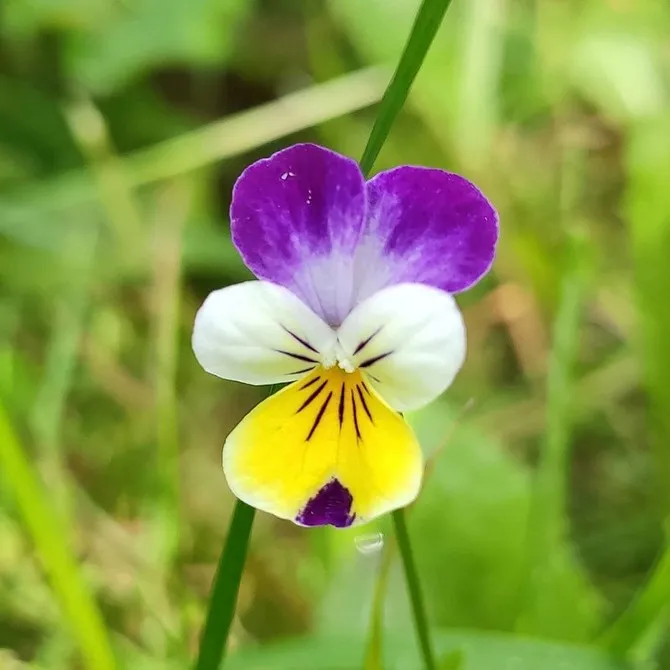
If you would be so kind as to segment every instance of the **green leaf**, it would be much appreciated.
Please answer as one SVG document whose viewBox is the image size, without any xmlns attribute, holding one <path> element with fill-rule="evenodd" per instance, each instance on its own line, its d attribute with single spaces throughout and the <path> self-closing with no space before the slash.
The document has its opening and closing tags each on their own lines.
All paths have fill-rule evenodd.
<svg viewBox="0 0 670 670">
<path fill-rule="evenodd" d="M 465 656 L 462 650 L 454 650 L 446 653 L 440 660 L 438 664 L 439 670 L 463 670 L 465 661 Z"/>
<path fill-rule="evenodd" d="M 436 460 L 434 469 L 413 509 L 410 520 L 411 536 L 424 586 L 431 620 L 439 625 L 513 630 L 518 612 L 519 579 L 526 566 L 526 528 L 531 498 L 531 474 L 528 468 L 510 455 L 500 443 L 465 421 L 454 428 L 455 414 L 449 414 L 446 404 L 438 402 L 421 411 L 413 420 L 419 438 L 429 454 L 449 433 L 449 444 Z M 555 622 L 547 633 L 555 638 L 578 642 L 587 642 L 600 625 L 600 598 L 576 564 L 565 559 L 569 551 L 564 546 L 550 577 L 542 584 L 545 597 L 554 604 Z"/>
<path fill-rule="evenodd" d="M 594 648 L 564 645 L 543 641 L 487 633 L 467 631 L 439 632 L 434 630 L 433 635 L 438 651 L 454 662 L 461 653 L 462 664 L 458 670 L 631 670 L 630 666 L 610 658 L 603 652 Z M 320 670 L 360 670 L 360 661 L 364 642 L 358 638 L 335 638 L 323 637 L 277 643 L 258 649 L 241 651 L 229 658 L 225 670 L 264 670 L 268 668 L 290 668 L 294 670 L 313 670 L 316 664 Z M 420 658 L 406 632 L 390 635 L 385 649 L 387 658 L 392 659 L 388 665 L 388 670 L 415 670 L 420 668 Z"/>
</svg>

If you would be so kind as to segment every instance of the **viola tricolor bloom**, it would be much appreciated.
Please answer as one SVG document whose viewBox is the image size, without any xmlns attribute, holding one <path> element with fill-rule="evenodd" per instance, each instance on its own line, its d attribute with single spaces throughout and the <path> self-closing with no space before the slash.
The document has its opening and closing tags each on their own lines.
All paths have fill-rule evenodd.
<svg viewBox="0 0 670 670">
<path fill-rule="evenodd" d="M 223 378 L 258 385 L 291 383 L 255 407 L 229 435 L 223 449 L 223 471 L 236 497 L 257 508 L 305 526 L 359 524 L 412 502 L 419 492 L 424 463 L 417 440 L 401 413 L 428 404 L 450 385 L 464 360 L 466 347 L 465 327 L 453 295 L 472 286 L 491 268 L 498 236 L 498 217 L 493 207 L 474 185 L 462 177 L 435 168 L 403 166 L 383 172 L 366 182 L 356 161 L 315 145 L 300 143 L 248 166 L 235 184 L 230 214 L 233 243 L 257 279 L 211 292 L 196 316 L 192 342 L 196 357 L 206 371 Z"/>
</svg>

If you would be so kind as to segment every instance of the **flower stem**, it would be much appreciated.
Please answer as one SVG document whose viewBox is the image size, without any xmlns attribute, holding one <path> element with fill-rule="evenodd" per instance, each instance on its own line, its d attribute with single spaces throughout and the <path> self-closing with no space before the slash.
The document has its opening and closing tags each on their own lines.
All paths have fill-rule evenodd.
<svg viewBox="0 0 670 670">
<path fill-rule="evenodd" d="M 218 670 L 225 656 L 226 644 L 235 611 L 236 603 L 255 513 L 255 509 L 238 500 L 235 506 L 233 516 L 214 580 L 207 616 L 200 643 L 199 654 L 193 670 Z"/>
<path fill-rule="evenodd" d="M 452 0 L 423 0 L 416 17 L 402 55 L 390 82 L 385 92 L 376 118 L 361 159 L 360 164 L 363 173 L 368 176 L 397 116 L 403 107 L 415 78 L 419 71 L 447 10 Z"/>
<path fill-rule="evenodd" d="M 416 629 L 424 664 L 425 670 L 436 670 L 436 664 L 430 640 L 425 606 L 412 553 L 410 541 L 405 518 L 405 513 L 403 509 L 399 509 L 393 512 L 393 518 L 397 542 L 402 561 Z"/>
</svg>

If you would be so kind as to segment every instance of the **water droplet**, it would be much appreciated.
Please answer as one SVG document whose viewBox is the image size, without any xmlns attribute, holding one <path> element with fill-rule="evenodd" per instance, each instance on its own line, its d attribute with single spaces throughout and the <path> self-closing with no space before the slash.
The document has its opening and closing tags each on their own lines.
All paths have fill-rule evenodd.
<svg viewBox="0 0 670 670">
<path fill-rule="evenodd" d="M 379 552 L 383 548 L 384 542 L 384 537 L 382 532 L 373 533 L 357 536 L 354 540 L 356 547 L 361 554 L 366 555 L 370 555 Z"/>
</svg>

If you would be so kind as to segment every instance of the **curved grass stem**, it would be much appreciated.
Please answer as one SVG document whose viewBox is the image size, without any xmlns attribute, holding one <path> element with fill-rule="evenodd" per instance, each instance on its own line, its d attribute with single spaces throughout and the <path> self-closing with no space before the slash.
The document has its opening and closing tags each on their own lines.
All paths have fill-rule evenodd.
<svg viewBox="0 0 670 670">
<path fill-rule="evenodd" d="M 219 670 L 225 655 L 227 641 L 233 619 L 255 513 L 255 509 L 238 500 L 236 503 L 230 527 L 219 562 L 209 602 L 209 607 L 200 643 L 199 654 L 193 670 Z"/>
<path fill-rule="evenodd" d="M 436 664 L 429 633 L 427 616 L 413 556 L 403 508 L 392 512 L 397 543 L 402 560 L 415 626 L 425 670 L 436 670 Z"/>
</svg>

